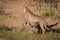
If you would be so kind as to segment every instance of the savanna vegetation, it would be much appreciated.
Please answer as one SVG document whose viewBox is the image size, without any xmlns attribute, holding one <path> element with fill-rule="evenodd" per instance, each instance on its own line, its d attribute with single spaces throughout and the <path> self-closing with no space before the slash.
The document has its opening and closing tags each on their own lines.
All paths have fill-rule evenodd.
<svg viewBox="0 0 60 40">
<path fill-rule="evenodd" d="M 60 33 L 56 33 L 56 31 L 54 34 L 51 30 L 51 32 L 47 32 L 43 35 L 44 34 L 34 33 L 32 34 L 23 30 L 24 29 L 15 30 L 17 29 L 7 27 L 6 25 L 0 25 L 0 40 L 60 40 Z"/>
</svg>

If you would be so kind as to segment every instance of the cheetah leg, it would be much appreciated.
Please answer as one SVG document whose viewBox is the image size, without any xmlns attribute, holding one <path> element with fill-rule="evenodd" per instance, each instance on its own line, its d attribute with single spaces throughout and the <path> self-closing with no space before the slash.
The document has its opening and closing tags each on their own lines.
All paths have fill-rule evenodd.
<svg viewBox="0 0 60 40">
<path fill-rule="evenodd" d="M 41 26 L 42 32 L 44 34 L 45 34 L 45 30 L 43 26 Z"/>
</svg>

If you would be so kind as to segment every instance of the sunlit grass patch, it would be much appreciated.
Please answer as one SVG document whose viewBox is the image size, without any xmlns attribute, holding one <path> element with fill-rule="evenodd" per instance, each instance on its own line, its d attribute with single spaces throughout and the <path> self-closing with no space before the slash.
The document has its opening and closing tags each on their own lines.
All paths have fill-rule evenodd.
<svg viewBox="0 0 60 40">
<path fill-rule="evenodd" d="M 41 15 L 40 16 L 48 18 L 49 17 L 55 16 L 53 15 L 56 13 L 50 12 L 43 12 L 39 14 Z"/>
</svg>

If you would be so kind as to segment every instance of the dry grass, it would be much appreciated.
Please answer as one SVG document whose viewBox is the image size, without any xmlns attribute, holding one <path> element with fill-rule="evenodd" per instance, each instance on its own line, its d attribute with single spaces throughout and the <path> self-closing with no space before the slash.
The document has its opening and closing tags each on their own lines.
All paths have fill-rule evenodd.
<svg viewBox="0 0 60 40">
<path fill-rule="evenodd" d="M 26 32 L 21 29 L 20 31 L 20 29 L 18 30 L 13 29 L 13 27 L 10 31 L 9 29 L 9 27 L 8 29 L 5 25 L 5 27 L 2 27 L 0 33 L 0 40 L 60 40 L 60 33 L 51 33 L 53 32 L 46 33 L 43 35 L 44 34 L 33 33 L 33 34 Z M 1 26 L 0 25 L 0 27 L 1 27 Z M 2 30 L 3 29 L 5 30 Z M 7 30 L 6 31 L 6 29 L 7 29 Z"/>
</svg>

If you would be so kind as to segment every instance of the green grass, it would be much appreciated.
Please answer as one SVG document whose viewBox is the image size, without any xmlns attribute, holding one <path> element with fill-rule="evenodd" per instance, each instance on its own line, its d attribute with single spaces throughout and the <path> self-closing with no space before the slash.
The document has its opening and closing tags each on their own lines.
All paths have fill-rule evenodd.
<svg viewBox="0 0 60 40">
<path fill-rule="evenodd" d="M 43 34 L 33 33 L 33 34 L 29 33 L 21 29 L 18 30 L 16 30 L 12 28 L 12 30 L 9 30 L 9 26 L 8 29 L 7 29 L 7 26 L 4 26 L 4 27 L 3 26 L 0 26 L 1 27 L 1 30 L 0 30 L 0 40 L 60 40 L 60 33 L 53 33 L 53 32 L 50 32 L 48 33 L 47 32 L 43 35 Z M 2 29 L 4 29 L 3 32 Z M 5 27 L 6 27 L 6 28 Z M 7 29 L 7 30 L 6 29 Z"/>
<path fill-rule="evenodd" d="M 55 16 L 54 15 L 54 13 L 50 12 L 42 12 L 40 15 L 40 16 L 48 18 L 49 17 Z"/>
</svg>

